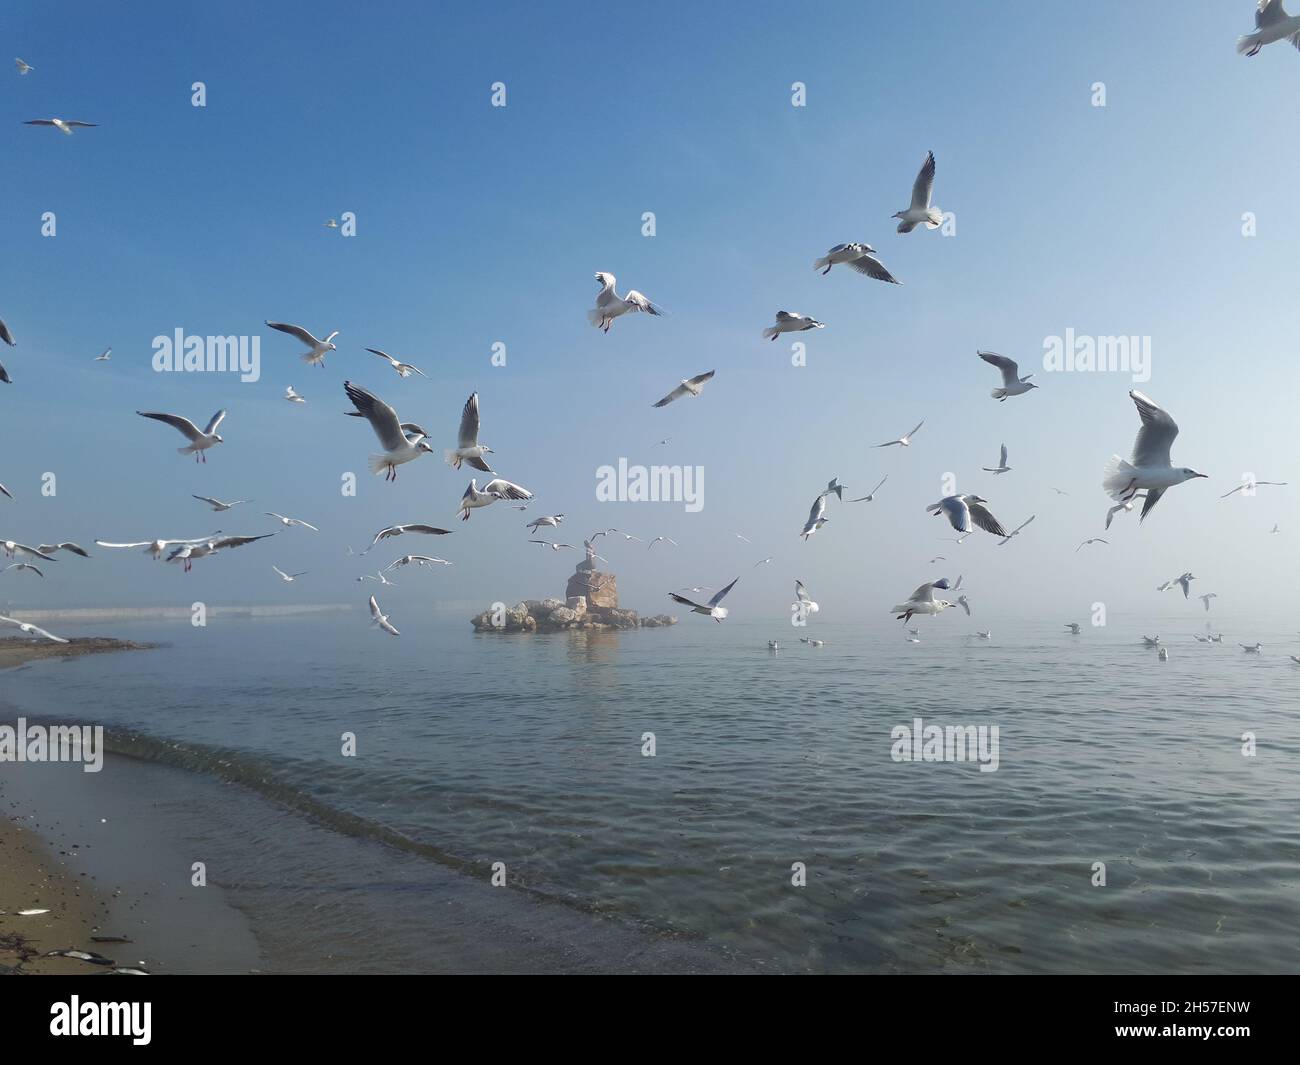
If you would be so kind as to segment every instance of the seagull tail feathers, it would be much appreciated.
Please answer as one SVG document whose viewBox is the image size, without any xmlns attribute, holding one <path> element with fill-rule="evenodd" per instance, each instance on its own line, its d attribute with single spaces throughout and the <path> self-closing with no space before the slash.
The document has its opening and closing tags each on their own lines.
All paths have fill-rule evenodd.
<svg viewBox="0 0 1300 1065">
<path fill-rule="evenodd" d="M 1250 34 L 1239 37 L 1236 44 L 1236 50 L 1238 54 L 1244 54 L 1253 55 L 1259 50 L 1258 34 Z"/>
<path fill-rule="evenodd" d="M 386 472 L 390 461 L 386 455 L 380 454 L 371 454 L 368 460 L 368 464 L 370 472 L 377 475 Z"/>
<path fill-rule="evenodd" d="M 1118 455 L 1113 455 L 1104 469 L 1103 489 L 1115 500 L 1121 500 L 1132 481 L 1134 468 L 1130 463 Z"/>
<path fill-rule="evenodd" d="M 815 260 L 812 267 L 817 270 L 824 269 L 830 265 L 830 261 L 829 256 L 824 256 Z"/>
<path fill-rule="evenodd" d="M 457 452 L 451 449 L 444 449 L 444 459 L 447 464 L 454 468 L 458 468 L 461 460 Z"/>
<path fill-rule="evenodd" d="M 778 334 L 778 330 L 774 327 L 768 327 L 763 330 L 762 335 L 765 338 L 769 339 L 773 338 Z"/>
<path fill-rule="evenodd" d="M 595 326 L 599 326 L 603 317 L 600 311 L 596 309 L 591 309 L 587 311 L 587 316 L 591 325 Z"/>
<path fill-rule="evenodd" d="M 996 388 L 990 391 L 990 397 L 1001 400 L 1004 399 L 1007 395 L 1005 388 Z"/>
</svg>

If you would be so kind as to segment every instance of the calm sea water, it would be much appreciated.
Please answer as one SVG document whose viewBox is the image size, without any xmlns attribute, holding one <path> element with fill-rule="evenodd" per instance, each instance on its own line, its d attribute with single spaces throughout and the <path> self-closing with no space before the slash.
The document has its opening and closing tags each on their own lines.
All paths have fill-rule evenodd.
<svg viewBox="0 0 1300 1065">
<path fill-rule="evenodd" d="M 892 623 L 810 625 L 826 646 L 811 650 L 790 627 L 686 617 L 674 629 L 523 637 L 474 635 L 462 617 L 404 617 L 400 640 L 382 637 L 360 612 L 307 619 L 92 627 L 101 632 L 168 643 L 161 650 L 46 663 L 0 675 L 6 711 L 115 726 L 123 750 L 239 785 L 218 829 L 211 806 L 196 805 L 192 825 L 170 813 L 166 831 L 225 841 L 224 885 L 302 969 L 343 955 L 360 939 L 374 967 L 413 956 L 436 916 L 437 892 L 411 881 L 411 868 L 450 869 L 487 881 L 492 863 L 505 862 L 509 882 L 561 905 L 653 929 L 692 934 L 746 966 L 776 971 L 1187 972 L 1300 971 L 1300 828 L 1297 824 L 1300 669 L 1287 658 L 1295 633 L 1251 623 L 1265 655 L 1192 641 L 1202 619 L 1161 622 L 1172 660 L 1161 664 L 1122 621 L 1072 637 L 1050 622 L 1018 624 L 976 641 L 972 621 L 953 615 L 922 623 L 922 643 L 905 643 Z M 893 761 L 891 729 L 919 717 L 927 724 L 999 726 L 999 767 Z M 358 757 L 340 756 L 342 733 L 357 735 Z M 807 886 L 792 886 L 792 863 L 805 863 Z M 1256 735 L 1257 755 L 1242 756 L 1242 733 Z M 1106 863 L 1106 886 L 1093 886 L 1095 862 Z M 644 733 L 655 734 L 656 756 L 642 755 Z M 340 901 L 353 916 L 340 928 Z"/>
</svg>

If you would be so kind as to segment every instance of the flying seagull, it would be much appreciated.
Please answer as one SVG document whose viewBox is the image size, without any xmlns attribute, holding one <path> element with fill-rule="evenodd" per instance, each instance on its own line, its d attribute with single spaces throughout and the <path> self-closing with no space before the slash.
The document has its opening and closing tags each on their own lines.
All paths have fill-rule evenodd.
<svg viewBox="0 0 1300 1065">
<path fill-rule="evenodd" d="M 2 484 L 0 484 L 0 494 L 12 500 L 14 498 L 11 492 Z"/>
<path fill-rule="evenodd" d="M 365 389 L 345 381 L 345 392 L 360 414 L 368 420 L 384 450 L 383 454 L 369 455 L 369 468 L 374 475 L 384 472 L 386 480 L 396 480 L 397 466 L 416 459 L 423 453 L 432 453 L 433 449 L 421 434 L 407 435 L 398 416 L 392 407 Z"/>
<path fill-rule="evenodd" d="M 729 584 L 714 595 L 707 603 L 702 605 L 675 593 L 668 593 L 670 599 L 682 605 L 690 607 L 692 612 L 707 616 L 719 623 L 728 616 L 728 609 L 719 605 L 723 599 L 740 579 L 736 578 Z"/>
<path fill-rule="evenodd" d="M 453 565 L 448 561 L 437 557 L 412 554 L 408 554 L 397 559 L 385 568 L 385 572 L 412 564 L 416 564 L 422 567 L 437 565 Z"/>
<path fill-rule="evenodd" d="M 369 607 L 373 625 L 392 636 L 397 636 L 401 633 L 390 622 L 388 616 L 382 613 L 375 596 L 369 597 Z"/>
<path fill-rule="evenodd" d="M 688 379 L 683 379 L 678 387 L 652 405 L 656 408 L 663 407 L 684 396 L 698 396 L 702 391 L 704 384 L 713 378 L 715 371 L 711 370 Z"/>
<path fill-rule="evenodd" d="M 1218 597 L 1217 593 L 1207 593 L 1198 597 L 1203 604 L 1205 611 L 1208 612 L 1210 608 L 1210 600 Z"/>
<path fill-rule="evenodd" d="M 1220 498 L 1227 498 L 1232 495 L 1250 488 L 1261 485 L 1278 486 L 1285 486 L 1288 482 L 1279 482 L 1263 481 L 1250 479 L 1235 487 L 1228 492 L 1223 494 Z"/>
<path fill-rule="evenodd" d="M 36 68 L 28 64 L 22 58 L 15 58 L 15 63 L 20 75 L 25 75 Z"/>
<path fill-rule="evenodd" d="M 972 532 L 972 523 L 979 528 L 995 536 L 1005 537 L 1009 535 L 1000 523 L 985 506 L 988 501 L 978 495 L 968 494 L 958 494 L 942 498 L 939 502 L 927 506 L 926 510 L 937 516 L 941 514 L 947 517 L 953 529 L 962 533 Z"/>
<path fill-rule="evenodd" d="M 167 548 L 179 545 L 195 545 L 207 542 L 214 539 L 220 535 L 220 530 L 209 537 L 190 539 L 158 539 L 147 541 L 120 543 L 103 541 L 98 539 L 94 541 L 96 545 L 107 548 L 118 548 L 123 549 L 144 548 L 144 554 L 149 555 L 156 561 L 160 559 L 163 553 Z"/>
<path fill-rule="evenodd" d="M 90 554 L 83 548 L 74 542 L 63 542 L 54 544 L 39 544 L 37 550 L 40 552 L 51 556 L 56 552 L 60 550 L 85 558 L 91 558 Z"/>
<path fill-rule="evenodd" d="M 209 504 L 214 512 L 222 512 L 227 511 L 238 505 L 253 501 L 245 500 L 240 500 L 232 501 L 227 503 L 215 498 L 196 495 L 191 497 Z"/>
<path fill-rule="evenodd" d="M 1146 489 L 1146 497 L 1140 520 L 1144 520 L 1168 488 L 1194 478 L 1203 478 L 1207 476 L 1189 468 L 1172 468 L 1170 458 L 1171 446 L 1180 429 L 1170 415 L 1141 392 L 1130 390 L 1129 395 L 1135 403 L 1142 423 L 1134 444 L 1131 463 L 1114 454 L 1104 470 L 1103 487 L 1112 498 L 1122 503 L 1130 502 L 1139 489 Z"/>
<path fill-rule="evenodd" d="M 482 490 L 478 489 L 476 479 L 472 479 L 462 498 L 459 514 L 462 521 L 468 521 L 472 509 L 488 506 L 499 499 L 512 500 L 527 500 L 533 498 L 533 493 L 522 487 L 500 478 L 495 478 L 485 484 Z"/>
<path fill-rule="evenodd" d="M 991 468 L 987 467 L 981 468 L 986 472 L 990 472 L 996 475 L 1009 472 L 1012 468 L 1007 465 L 1008 451 L 1007 447 L 1004 442 L 1001 446 L 999 463 L 997 467 Z"/>
<path fill-rule="evenodd" d="M 480 414 L 478 392 L 473 392 L 463 407 L 458 436 L 457 448 L 444 450 L 445 461 L 455 469 L 459 469 L 462 462 L 480 471 L 489 473 L 493 472 L 482 457 L 485 453 L 493 453 L 491 448 L 477 441 L 480 428 Z"/>
<path fill-rule="evenodd" d="M 818 496 L 811 507 L 808 518 L 800 534 L 806 542 L 809 537 L 822 528 L 828 520 L 824 516 L 827 505 L 827 497 L 824 492 Z"/>
<path fill-rule="evenodd" d="M 337 220 L 333 218 L 331 218 L 322 223 L 322 226 L 328 228 L 339 228 Z"/>
<path fill-rule="evenodd" d="M 1018 376 L 1018 363 L 997 353 L 982 351 L 976 352 L 980 358 L 999 369 L 1002 375 L 1003 387 L 994 389 L 990 393 L 991 397 L 1003 402 L 1009 397 L 1023 394 L 1039 386 L 1027 382 L 1034 374 L 1029 374 L 1022 378 Z"/>
<path fill-rule="evenodd" d="M 536 531 L 542 527 L 557 527 L 564 521 L 564 513 L 554 515 L 550 515 L 538 518 L 531 522 L 527 523 L 526 528 Z"/>
<path fill-rule="evenodd" d="M 5 554 L 9 559 L 29 557 L 51 562 L 56 561 L 51 555 L 41 550 L 24 545 L 11 540 L 0 542 L 0 548 L 3 548 Z"/>
<path fill-rule="evenodd" d="M 649 543 L 648 550 L 654 546 L 657 542 L 666 542 L 674 546 L 678 546 L 678 542 L 667 536 L 657 536 Z"/>
<path fill-rule="evenodd" d="M 391 525 L 380 530 L 376 533 L 369 547 L 362 554 L 366 553 L 382 540 L 399 536 L 409 533 L 429 535 L 448 535 L 451 531 L 426 524 L 407 523 Z"/>
<path fill-rule="evenodd" d="M 307 571 L 291 574 L 286 573 L 273 565 L 272 569 L 279 575 L 283 582 L 287 583 L 291 583 L 299 577 L 306 575 Z"/>
<path fill-rule="evenodd" d="M 826 488 L 821 494 L 823 497 L 835 494 L 838 500 L 842 501 L 843 498 L 842 493 L 846 486 L 838 482 L 838 478 L 834 477 L 828 483 Z"/>
<path fill-rule="evenodd" d="M 306 402 L 305 398 L 298 394 L 292 386 L 288 386 L 283 398 L 287 401 L 301 404 Z"/>
<path fill-rule="evenodd" d="M 276 519 L 286 527 L 293 527 L 298 526 L 319 532 L 318 528 L 308 522 L 298 519 L 284 516 L 275 512 L 264 512 L 266 516 L 270 516 Z"/>
<path fill-rule="evenodd" d="M 912 191 L 911 202 L 908 209 L 896 213 L 891 217 L 901 219 L 896 232 L 908 233 L 922 223 L 929 229 L 939 228 L 943 220 L 943 212 L 937 207 L 931 205 L 933 186 L 935 175 L 935 159 L 932 150 L 927 155 L 915 180 Z"/>
<path fill-rule="evenodd" d="M 200 431 L 189 419 L 172 414 L 153 412 L 135 412 L 140 416 L 165 423 L 175 428 L 192 442 L 186 447 L 176 449 L 179 454 L 194 454 L 197 462 L 201 459 L 206 464 L 206 450 L 225 441 L 216 431 L 228 413 L 223 409 L 214 414 L 204 430 Z"/>
<path fill-rule="evenodd" d="M 849 500 L 848 502 L 856 502 L 863 501 L 870 502 L 874 500 L 875 494 L 887 479 L 887 475 L 872 489 L 871 493 L 866 496 Z"/>
<path fill-rule="evenodd" d="M 914 614 L 936 615 L 954 604 L 942 599 L 935 599 L 934 592 L 936 588 L 946 590 L 951 586 L 945 577 L 937 581 L 928 582 L 918 587 L 909 598 L 906 603 L 892 607 L 890 612 L 898 615 L 897 620 L 908 622 Z"/>
<path fill-rule="evenodd" d="M 7 572 L 10 570 L 29 570 L 37 574 L 38 577 L 44 578 L 44 573 L 36 566 L 32 564 L 24 562 L 17 562 L 6 566 L 0 573 Z"/>
<path fill-rule="evenodd" d="M 58 118 L 27 120 L 23 124 L 54 127 L 66 135 L 72 135 L 77 128 L 93 128 L 98 124 L 74 120 L 66 120 Z"/>
<path fill-rule="evenodd" d="M 10 617 L 0 615 L 0 624 L 9 624 L 15 626 L 26 635 L 66 644 L 69 640 L 55 635 L 33 624 Z"/>
<path fill-rule="evenodd" d="M 1176 586 L 1181 587 L 1184 592 L 1185 599 L 1189 598 L 1190 592 L 1190 581 L 1197 579 L 1190 572 L 1186 572 L 1181 575 L 1161 585 L 1157 590 L 1162 591 L 1170 589 Z"/>
<path fill-rule="evenodd" d="M 1102 538 L 1087 538 L 1076 548 L 1076 554 L 1084 546 L 1090 545 L 1096 543 L 1100 543 L 1109 545 L 1108 541 Z"/>
<path fill-rule="evenodd" d="M 826 255 L 814 261 L 814 269 L 822 270 L 823 276 L 829 273 L 833 265 L 844 264 L 858 272 L 874 279 L 893 284 L 900 284 L 878 259 L 874 248 L 864 243 L 838 244 L 830 249 Z"/>
<path fill-rule="evenodd" d="M 1021 532 L 1021 530 L 1029 524 L 1035 519 L 1036 515 L 1031 515 L 1031 517 L 1013 530 L 1005 535 L 1004 539 L 999 542 L 999 546 L 1004 545 Z"/>
<path fill-rule="evenodd" d="M 825 328 L 823 324 L 812 318 L 801 314 L 782 310 L 777 312 L 774 325 L 764 329 L 761 335 L 774 341 L 779 334 Z"/>
<path fill-rule="evenodd" d="M 184 572 L 190 572 L 194 560 L 210 556 L 220 551 L 245 545 L 275 535 L 273 534 L 263 534 L 255 536 L 221 536 L 198 542 L 188 543 L 178 547 L 168 555 L 166 562 L 182 562 Z"/>
<path fill-rule="evenodd" d="M 795 593 L 800 614 L 805 615 L 819 612 L 819 604 L 813 601 L 809 595 L 804 584 L 801 580 L 796 579 L 795 584 Z"/>
<path fill-rule="evenodd" d="M 530 539 L 529 542 L 550 547 L 554 552 L 562 549 L 569 549 L 578 550 L 574 545 L 560 543 L 539 539 Z"/>
<path fill-rule="evenodd" d="M 111 346 L 93 360 L 94 361 L 110 361 L 112 351 Z"/>
<path fill-rule="evenodd" d="M 381 350 L 368 348 L 364 350 L 386 360 L 402 379 L 414 373 L 424 377 L 428 377 L 420 369 L 412 364 L 399 361 Z"/>
<path fill-rule="evenodd" d="M 1300 16 L 1288 16 L 1284 9 L 1282 0 L 1259 0 L 1255 16 L 1256 32 L 1239 37 L 1236 46 L 1236 51 L 1249 57 L 1257 54 L 1265 45 L 1286 39 L 1295 47 L 1300 48 Z"/>
<path fill-rule="evenodd" d="M 592 325 L 608 333 L 614 319 L 628 313 L 642 312 L 655 316 L 661 316 L 664 311 L 642 294 L 630 289 L 624 297 L 620 297 L 615 290 L 616 280 L 615 276 L 607 272 L 597 272 L 594 277 L 600 285 L 595 308 L 588 311 L 588 318 Z"/>
<path fill-rule="evenodd" d="M 330 333 L 324 340 L 320 340 L 307 330 L 300 326 L 276 322 L 266 321 L 268 327 L 295 337 L 311 350 L 302 355 L 303 362 L 323 366 L 325 356 L 331 351 L 337 350 L 332 340 L 339 335 L 337 330 Z"/>
<path fill-rule="evenodd" d="M 882 447 L 899 445 L 905 447 L 910 446 L 911 438 L 924 424 L 924 419 L 919 423 L 910 431 L 899 438 L 876 445 L 876 447 Z"/>
</svg>

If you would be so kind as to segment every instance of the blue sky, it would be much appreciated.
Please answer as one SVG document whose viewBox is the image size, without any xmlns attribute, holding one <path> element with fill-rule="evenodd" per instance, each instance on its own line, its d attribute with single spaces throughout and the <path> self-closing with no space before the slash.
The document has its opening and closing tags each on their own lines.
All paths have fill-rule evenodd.
<svg viewBox="0 0 1300 1065">
<path fill-rule="evenodd" d="M 24 542 L 273 531 L 264 508 L 319 524 L 201 563 L 189 576 L 123 551 L 0 577 L 0 603 L 27 605 L 350 600 L 361 565 L 343 554 L 392 520 L 457 525 L 456 535 L 369 556 L 429 550 L 456 566 L 401 578 L 393 603 L 490 602 L 559 593 L 573 558 L 527 544 L 526 519 L 561 510 L 566 543 L 607 525 L 679 540 L 680 548 L 610 547 L 625 605 L 659 611 L 670 588 L 741 578 L 733 610 L 784 618 L 794 576 L 842 615 L 877 615 L 926 578 L 963 570 L 987 611 L 1084 613 L 1094 600 L 1139 613 L 1171 606 L 1147 588 L 1189 568 L 1229 611 L 1255 597 L 1293 600 L 1300 471 L 1295 470 L 1297 142 L 1293 110 L 1300 55 L 1280 44 L 1247 61 L 1232 46 L 1252 24 L 1252 3 L 1179 6 L 996 4 L 667 5 L 597 17 L 589 5 L 496 4 L 484 10 L 420 4 L 13 4 L 0 22 L 7 50 L 36 69 L 0 75 L 0 130 L 7 156 L 0 311 L 20 342 L 0 355 L 16 382 L 0 391 L 0 479 L 20 498 L 0 503 L 0 532 Z M 1124 373 L 1043 374 L 1043 338 L 1066 332 L 1151 336 L 1154 373 L 1142 387 L 1182 424 L 1173 459 L 1212 476 L 1171 491 L 1143 527 L 1120 518 L 1106 547 L 1073 551 L 1103 526 L 1102 468 L 1112 451 L 1128 452 L 1137 424 Z M 461 528 L 453 516 L 468 479 L 430 456 L 404 468 L 395 486 L 363 472 L 375 442 L 364 423 L 343 418 L 345 377 L 372 389 L 450 446 L 465 396 L 477 389 L 497 471 L 539 494 L 526 514 L 495 505 Z M 151 371 L 151 338 L 180 328 L 194 334 L 264 334 L 261 382 Z M 706 505 L 596 503 L 595 469 L 618 460 L 703 465 Z M 950 470 L 1008 525 L 1038 519 L 1005 549 L 980 532 L 958 548 L 924 511 Z M 937 154 L 936 204 L 956 215 L 956 235 L 893 232 L 925 151 Z M 625 318 L 605 337 L 586 323 L 600 269 L 664 305 L 670 316 Z M 132 413 L 166 409 L 201 421 L 226 406 L 225 443 L 200 467 L 175 454 L 181 437 Z M 796 537 L 815 494 L 834 475 L 862 494 L 888 473 L 878 503 L 830 508 L 831 523 L 806 545 Z M 810 266 L 833 243 L 870 241 L 902 287 Z M 1038 372 L 1041 390 L 999 405 L 976 348 L 999 350 Z M 805 368 L 759 334 L 782 307 L 818 317 Z M 342 335 L 324 370 L 303 366 L 293 341 L 261 326 L 267 317 Z M 718 371 L 702 398 L 651 408 L 682 376 Z M 431 378 L 401 381 L 363 349 L 378 346 L 423 367 Z M 1295 486 L 1219 501 L 1246 471 Z M 21 121 L 54 115 L 101 123 L 70 138 Z M 210 515 L 190 493 L 256 500 L 229 515 Z M 1005 441 L 1015 471 L 995 480 L 980 472 Z M 910 451 L 870 447 L 927 420 Z M 355 239 L 320 226 L 345 211 L 357 213 Z M 312 573 L 291 589 L 276 582 L 270 564 Z M 344 470 L 362 477 L 356 499 L 338 492 Z M 42 212 L 57 213 L 58 237 L 40 235 Z M 193 81 L 206 82 L 208 107 L 190 106 Z M 807 107 L 791 107 L 792 82 L 807 84 Z M 279 398 L 290 383 L 309 400 L 297 408 Z M 495 81 L 507 84 L 507 107 L 489 106 Z M 45 471 L 58 474 L 57 497 L 40 496 Z M 656 212 L 657 236 L 641 236 L 642 212 Z M 1241 236 L 1243 212 L 1258 216 L 1258 236 Z M 507 366 L 490 365 L 492 343 L 507 344 Z M 1091 106 L 1093 82 L 1106 84 L 1107 107 Z"/>
</svg>

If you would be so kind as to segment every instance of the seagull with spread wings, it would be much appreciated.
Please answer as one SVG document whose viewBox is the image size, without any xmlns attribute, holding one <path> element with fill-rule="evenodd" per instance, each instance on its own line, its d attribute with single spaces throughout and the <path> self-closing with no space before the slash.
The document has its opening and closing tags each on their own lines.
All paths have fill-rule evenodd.
<svg viewBox="0 0 1300 1065">
<path fill-rule="evenodd" d="M 827 493 L 822 493 L 816 499 L 810 510 L 808 518 L 800 534 L 806 542 L 809 537 L 821 529 L 828 520 L 824 516 L 827 506 Z"/>
<path fill-rule="evenodd" d="M 1004 442 L 1001 446 L 1000 455 L 998 466 L 993 468 L 987 467 L 981 468 L 986 472 L 990 472 L 997 475 L 1008 472 L 1012 469 L 1007 463 L 1008 455 L 1008 449 Z"/>
<path fill-rule="evenodd" d="M 906 210 L 896 213 L 891 217 L 901 219 L 896 231 L 900 233 L 909 233 L 922 223 L 929 229 L 939 228 L 943 221 L 943 212 L 931 203 L 936 169 L 935 158 L 932 151 L 927 153 L 913 186 L 910 205 Z"/>
<path fill-rule="evenodd" d="M 212 497 L 206 497 L 198 495 L 194 495 L 191 497 L 210 505 L 214 512 L 222 512 L 227 511 L 238 505 L 246 503 L 253 502 L 248 500 L 237 500 L 229 502 L 224 502 Z"/>
<path fill-rule="evenodd" d="M 472 509 L 485 507 L 498 500 L 531 500 L 534 494 L 521 486 L 512 483 L 500 478 L 495 478 L 484 485 L 483 489 L 478 489 L 476 479 L 472 479 L 461 500 L 459 515 L 462 521 L 469 521 Z"/>
<path fill-rule="evenodd" d="M 383 614 L 375 596 L 369 597 L 369 607 L 372 621 L 372 625 L 393 636 L 398 636 L 401 634 L 391 623 L 387 615 Z"/>
<path fill-rule="evenodd" d="M 216 431 L 227 415 L 227 411 L 223 409 L 214 414 L 204 430 L 199 430 L 195 424 L 188 419 L 177 415 L 154 412 L 135 412 L 140 416 L 162 422 L 175 428 L 190 440 L 190 445 L 176 450 L 180 454 L 194 454 L 196 462 L 201 460 L 206 463 L 206 450 L 225 441 Z"/>
<path fill-rule="evenodd" d="M 7 624 L 15 626 L 26 635 L 65 644 L 70 642 L 69 640 L 55 635 L 33 624 L 14 618 L 0 615 L 0 624 Z"/>
<path fill-rule="evenodd" d="M 713 378 L 715 371 L 711 370 L 688 379 L 683 379 L 678 387 L 652 405 L 656 408 L 663 407 L 684 396 L 698 396 L 702 392 L 704 384 Z"/>
<path fill-rule="evenodd" d="M 824 324 L 810 317 L 798 313 L 781 310 L 777 312 L 774 325 L 764 329 L 761 335 L 775 342 L 778 335 L 785 333 L 811 330 L 824 328 Z"/>
<path fill-rule="evenodd" d="M 451 531 L 426 524 L 411 523 L 389 525 L 376 533 L 371 543 L 362 554 L 366 554 L 381 541 L 387 539 L 410 533 L 428 535 L 449 535 Z"/>
<path fill-rule="evenodd" d="M 339 334 L 337 330 L 330 333 L 324 340 L 320 340 L 303 327 L 291 324 L 267 321 L 266 326 L 294 337 L 307 346 L 309 350 L 301 356 L 303 361 L 323 367 L 325 356 L 330 352 L 336 350 L 336 346 L 332 341 Z"/>
<path fill-rule="evenodd" d="M 1029 382 L 1034 375 L 1030 374 L 1023 377 L 1018 376 L 1018 365 L 1014 360 L 993 352 L 978 351 L 977 355 L 986 362 L 996 367 L 1002 375 L 1003 386 L 990 391 L 991 397 L 1003 402 L 1009 397 L 1024 394 L 1038 386 Z"/>
<path fill-rule="evenodd" d="M 434 451 L 421 433 L 408 436 L 394 408 L 365 389 L 345 380 L 345 392 L 360 414 L 368 420 L 384 450 L 383 454 L 369 455 L 369 468 L 374 475 L 384 472 L 386 480 L 396 480 L 398 466 Z"/>
<path fill-rule="evenodd" d="M 488 453 L 493 453 L 493 449 L 485 444 L 480 444 L 478 438 L 480 427 L 479 393 L 475 392 L 470 395 L 463 408 L 458 435 L 458 446 L 454 449 L 444 449 L 444 459 L 452 468 L 459 469 L 463 462 L 476 470 L 489 473 L 494 472 L 482 457 Z"/>
<path fill-rule="evenodd" d="M 607 272 L 597 272 L 594 277 L 600 285 L 595 308 L 588 311 L 588 318 L 592 325 L 608 333 L 614 319 L 626 314 L 640 312 L 655 316 L 663 315 L 663 310 L 642 294 L 634 290 L 629 290 L 625 296 L 620 297 L 615 290 L 616 276 Z"/>
<path fill-rule="evenodd" d="M 64 134 L 71 136 L 78 128 L 94 128 L 98 124 L 75 120 L 66 120 L 59 118 L 51 118 L 47 119 L 27 120 L 22 124 L 54 127 Z"/>
<path fill-rule="evenodd" d="M 670 599 L 677 603 L 691 608 L 691 612 L 710 617 L 720 624 L 728 615 L 728 609 L 719 605 L 725 597 L 738 581 L 738 577 L 718 592 L 704 604 L 700 604 L 676 593 L 668 593 Z"/>
<path fill-rule="evenodd" d="M 868 244 L 860 243 L 850 243 L 835 245 L 823 256 L 814 261 L 814 269 L 821 270 L 824 277 L 834 265 L 843 264 L 868 277 L 891 284 L 901 284 L 883 265 L 877 256 L 876 250 Z"/>
<path fill-rule="evenodd" d="M 924 424 L 924 418 L 922 422 L 918 423 L 912 430 L 897 439 L 884 442 L 874 446 L 878 447 L 897 446 L 909 447 L 911 443 L 911 438 Z"/>
<path fill-rule="evenodd" d="M 1259 0 L 1255 16 L 1256 32 L 1238 37 L 1236 51 L 1249 57 L 1256 55 L 1265 45 L 1286 39 L 1294 46 L 1300 49 L 1300 16 L 1289 16 L 1284 9 L 1283 0 Z"/>
<path fill-rule="evenodd" d="M 1137 408 L 1142 423 L 1134 444 L 1130 462 L 1114 454 L 1104 470 L 1103 487 L 1110 496 L 1121 504 L 1130 503 L 1139 490 L 1146 489 L 1146 496 L 1140 520 L 1145 518 L 1168 489 L 1191 479 L 1208 477 L 1192 469 L 1172 467 L 1170 457 L 1171 447 L 1180 430 L 1170 415 L 1142 393 L 1135 390 L 1129 393 Z"/>
<path fill-rule="evenodd" d="M 957 494 L 942 498 L 939 502 L 927 506 L 926 510 L 937 516 L 941 514 L 947 518 L 951 526 L 958 532 L 965 533 L 972 531 L 972 523 L 977 527 L 995 536 L 1007 537 L 1008 533 L 1001 524 L 986 507 L 987 500 L 980 496 L 972 494 Z"/>
<path fill-rule="evenodd" d="M 402 379 L 408 377 L 413 373 L 418 374 L 423 377 L 428 376 L 413 364 L 402 362 L 381 350 L 367 348 L 366 351 L 386 360 Z"/>
<path fill-rule="evenodd" d="M 855 502 L 864 501 L 869 502 L 874 501 L 875 494 L 879 489 L 887 480 L 887 475 L 872 489 L 871 493 L 866 496 L 848 500 L 848 502 Z"/>
<path fill-rule="evenodd" d="M 925 583 L 917 588 L 905 603 L 892 607 L 890 612 L 898 615 L 897 620 L 908 622 L 914 614 L 936 615 L 954 604 L 946 600 L 934 598 L 935 589 L 949 590 L 950 584 L 946 577 L 939 580 Z"/>
</svg>

